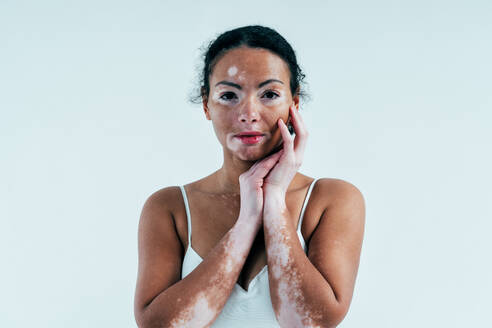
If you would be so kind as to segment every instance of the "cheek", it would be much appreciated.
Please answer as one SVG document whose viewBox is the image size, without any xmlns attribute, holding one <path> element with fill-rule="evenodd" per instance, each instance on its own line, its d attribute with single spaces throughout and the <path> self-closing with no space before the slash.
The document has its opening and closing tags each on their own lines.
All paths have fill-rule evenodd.
<svg viewBox="0 0 492 328">
<path fill-rule="evenodd" d="M 222 135 L 226 135 L 227 131 L 226 132 L 225 127 L 222 120 L 219 118 L 214 117 L 212 121 L 213 122 L 213 126 L 216 136 L 220 139 L 224 138 L 222 136 Z"/>
<path fill-rule="evenodd" d="M 268 124 L 268 125 L 272 131 L 276 131 L 279 129 L 278 126 L 278 120 L 281 119 L 285 121 L 287 120 L 289 113 L 288 109 L 289 108 L 284 105 L 280 106 L 277 106 L 270 111 L 269 111 L 265 114 L 264 119 Z"/>
<path fill-rule="evenodd" d="M 228 134 L 233 133 L 233 125 L 230 117 L 226 113 L 219 110 L 214 110 L 211 115 L 213 128 L 217 138 L 222 145 L 227 145 Z"/>
<path fill-rule="evenodd" d="M 287 103 L 287 98 L 286 98 L 282 95 L 280 95 L 280 96 L 273 99 L 264 100 L 264 104 L 267 106 L 272 107 L 285 107 Z"/>
<path fill-rule="evenodd" d="M 233 152 L 238 152 L 240 149 L 240 144 L 239 142 L 235 142 L 231 139 L 233 138 L 226 137 L 224 146 L 228 149 L 232 151 Z"/>
</svg>

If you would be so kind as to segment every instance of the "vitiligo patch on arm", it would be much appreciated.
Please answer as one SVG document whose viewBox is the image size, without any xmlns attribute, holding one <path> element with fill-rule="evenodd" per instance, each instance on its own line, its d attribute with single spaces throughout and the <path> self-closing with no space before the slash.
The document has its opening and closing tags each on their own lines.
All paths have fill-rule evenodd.
<svg viewBox="0 0 492 328">
<path fill-rule="evenodd" d="M 269 263 L 272 274 L 277 286 L 276 291 L 279 302 L 276 307 L 279 322 L 282 327 L 321 327 L 313 323 L 313 319 L 320 319 L 321 315 L 316 313 L 305 307 L 306 303 L 301 290 L 301 280 L 296 268 L 292 264 L 293 251 L 289 242 L 290 238 L 286 232 L 285 220 L 272 220 L 268 234 L 269 244 L 268 251 L 268 255 L 271 260 Z M 285 210 L 281 215 L 286 215 Z"/>
</svg>

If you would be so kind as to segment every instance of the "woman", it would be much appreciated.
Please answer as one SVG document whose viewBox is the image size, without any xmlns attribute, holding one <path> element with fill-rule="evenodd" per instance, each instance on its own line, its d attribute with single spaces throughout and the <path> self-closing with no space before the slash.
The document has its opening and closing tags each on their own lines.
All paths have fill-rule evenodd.
<svg viewBox="0 0 492 328">
<path fill-rule="evenodd" d="M 340 179 L 314 179 L 297 172 L 301 164 L 308 133 L 299 113 L 300 82 L 303 77 L 293 50 L 286 40 L 274 30 L 263 26 L 248 26 L 225 32 L 210 44 L 205 56 L 201 94 L 205 116 L 211 120 L 217 137 L 223 148 L 224 166 L 210 175 L 187 185 L 164 188 L 152 194 L 144 204 L 139 226 L 139 265 L 135 299 L 135 318 L 140 327 L 336 327 L 346 315 L 353 293 L 363 238 L 365 210 L 363 197 L 357 187 Z M 289 133 L 289 125 L 296 135 Z"/>
</svg>

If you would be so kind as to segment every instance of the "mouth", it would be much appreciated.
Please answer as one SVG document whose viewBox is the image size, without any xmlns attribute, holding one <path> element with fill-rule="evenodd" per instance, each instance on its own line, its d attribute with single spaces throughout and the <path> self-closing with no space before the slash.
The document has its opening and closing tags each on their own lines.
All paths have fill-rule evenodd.
<svg viewBox="0 0 492 328">
<path fill-rule="evenodd" d="M 236 135 L 235 137 L 239 139 L 243 144 L 255 144 L 260 142 L 264 137 L 264 135 Z"/>
<path fill-rule="evenodd" d="M 260 131 L 248 130 L 250 131 L 244 131 L 237 134 L 234 137 L 238 139 L 244 144 L 251 145 L 259 143 L 263 139 L 265 138 L 265 134 Z"/>
</svg>

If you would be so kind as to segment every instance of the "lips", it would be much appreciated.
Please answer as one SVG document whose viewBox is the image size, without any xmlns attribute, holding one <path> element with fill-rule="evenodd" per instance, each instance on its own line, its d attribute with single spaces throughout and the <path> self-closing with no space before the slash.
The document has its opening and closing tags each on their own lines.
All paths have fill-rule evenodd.
<svg viewBox="0 0 492 328">
<path fill-rule="evenodd" d="M 234 136 L 238 137 L 255 136 L 260 136 L 264 135 L 264 133 L 257 131 L 245 131 L 240 133 L 239 133 Z"/>
<path fill-rule="evenodd" d="M 255 144 L 261 141 L 264 137 L 263 135 L 243 135 L 241 136 L 237 136 L 237 138 L 239 138 L 243 144 Z"/>
<path fill-rule="evenodd" d="M 238 139 L 244 144 L 250 145 L 259 143 L 260 141 L 264 139 L 265 135 L 266 134 L 259 131 L 249 130 L 251 131 L 244 131 L 237 134 L 234 137 Z"/>
</svg>

